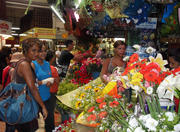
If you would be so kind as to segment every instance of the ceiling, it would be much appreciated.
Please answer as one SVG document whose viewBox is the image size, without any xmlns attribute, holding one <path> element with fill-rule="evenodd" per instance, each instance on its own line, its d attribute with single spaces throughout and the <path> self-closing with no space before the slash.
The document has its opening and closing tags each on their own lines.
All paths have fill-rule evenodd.
<svg viewBox="0 0 180 132">
<path fill-rule="evenodd" d="M 19 27 L 20 25 L 20 18 L 24 16 L 25 14 L 25 12 L 28 6 L 29 1 L 27 0 L 7 0 L 5 1 L 6 3 L 6 13 L 7 21 L 13 22 L 12 23 L 14 28 L 15 27 Z M 36 7 L 37 8 L 49 8 L 49 6 L 47 2 L 47 0 L 32 0 L 32 2 L 29 8 L 29 10 L 31 10 Z"/>
</svg>

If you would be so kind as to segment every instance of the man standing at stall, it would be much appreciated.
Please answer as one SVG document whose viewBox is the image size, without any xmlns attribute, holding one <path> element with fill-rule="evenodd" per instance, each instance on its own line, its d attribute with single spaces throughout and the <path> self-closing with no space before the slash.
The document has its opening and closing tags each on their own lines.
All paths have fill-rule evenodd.
<svg viewBox="0 0 180 132">
<path fill-rule="evenodd" d="M 70 62 L 72 59 L 76 61 L 78 61 L 82 59 L 84 57 L 81 55 L 74 55 L 71 53 L 69 53 L 73 50 L 74 46 L 74 42 L 71 40 L 66 40 L 64 44 L 66 45 L 66 49 L 62 51 L 60 56 L 58 60 L 58 65 L 57 63 L 59 77 L 61 78 L 61 79 L 66 77 L 66 74 L 68 70 L 70 63 Z"/>
</svg>

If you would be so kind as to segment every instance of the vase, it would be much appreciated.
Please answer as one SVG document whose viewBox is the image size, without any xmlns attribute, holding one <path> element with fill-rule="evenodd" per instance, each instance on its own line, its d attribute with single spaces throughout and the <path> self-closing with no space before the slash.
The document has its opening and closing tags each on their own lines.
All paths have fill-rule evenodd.
<svg viewBox="0 0 180 132">
<path fill-rule="evenodd" d="M 95 78 L 99 77 L 100 72 L 92 72 L 92 75 L 93 79 L 97 79 Z"/>
</svg>

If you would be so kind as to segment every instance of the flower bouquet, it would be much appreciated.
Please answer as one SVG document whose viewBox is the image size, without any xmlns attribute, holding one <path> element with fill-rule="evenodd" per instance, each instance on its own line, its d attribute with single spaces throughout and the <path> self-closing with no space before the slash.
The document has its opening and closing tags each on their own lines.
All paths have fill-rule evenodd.
<svg viewBox="0 0 180 132">
<path fill-rule="evenodd" d="M 135 53 L 131 56 L 130 56 L 127 66 L 124 72 L 122 73 L 120 78 L 122 83 L 124 84 L 122 85 L 126 88 L 130 87 L 136 91 L 136 95 L 139 92 L 143 91 L 147 94 L 150 95 L 153 93 L 155 93 L 158 86 L 166 76 L 170 74 L 164 67 L 167 63 L 167 61 L 162 59 L 162 55 L 160 54 L 158 54 L 156 58 L 150 56 L 148 61 L 148 59 L 140 59 L 138 54 L 136 53 Z"/>
<path fill-rule="evenodd" d="M 109 123 L 104 126 L 107 128 L 108 128 L 112 126 L 113 119 L 112 121 L 111 114 L 114 112 L 112 111 L 117 111 L 119 116 L 120 115 L 126 117 L 126 115 L 131 113 L 132 111 L 133 113 L 133 105 L 128 103 L 123 97 L 122 99 L 122 95 L 116 95 L 112 96 L 106 95 L 103 97 L 97 98 L 95 103 L 90 104 L 87 108 L 86 106 L 86 110 L 84 111 L 82 116 L 78 117 L 77 122 L 79 122 L 79 120 L 85 120 L 86 124 L 85 125 L 97 127 L 98 126 L 97 130 L 98 129 L 100 129 L 100 127 L 103 123 L 104 121 Z M 124 111 L 124 109 L 127 109 L 127 111 Z M 106 128 L 102 129 L 105 130 L 105 129 Z M 126 103 L 126 107 L 125 105 Z M 126 113 L 127 112 L 129 113 Z M 106 120 L 108 121 L 105 121 Z"/>
<path fill-rule="evenodd" d="M 96 82 L 88 84 L 89 85 L 85 85 L 81 87 L 81 90 L 72 96 L 73 99 L 71 103 L 72 103 L 72 107 L 79 110 L 83 110 L 86 106 L 96 101 L 95 100 L 99 95 L 100 97 L 105 86 L 105 84 L 104 84 L 100 81 L 96 81 Z"/>
<path fill-rule="evenodd" d="M 121 115 L 117 108 L 113 110 L 109 107 L 106 107 L 106 111 L 108 111 L 109 115 L 109 116 L 104 119 L 101 124 L 97 129 L 103 132 L 104 131 L 112 131 L 116 132 L 120 131 L 133 132 L 145 132 L 152 131 L 159 132 L 171 131 L 176 132 L 180 131 L 180 118 L 175 112 L 171 111 L 163 111 L 160 106 L 159 101 L 157 96 L 151 96 L 151 98 L 149 99 L 147 99 L 148 105 L 148 111 L 150 112 L 145 113 L 142 112 L 145 107 L 144 107 L 142 99 L 140 98 L 141 107 L 142 111 L 141 111 L 142 113 L 139 115 L 136 114 L 128 111 L 127 106 L 128 105 L 123 106 L 123 104 L 119 102 L 120 107 L 119 105 L 118 107 L 124 108 L 123 110 L 125 114 L 125 116 Z"/>
<path fill-rule="evenodd" d="M 75 123 L 75 121 L 70 118 L 70 119 L 62 124 L 61 124 L 52 131 L 53 132 L 76 132 L 76 131 L 73 127 L 73 126 Z"/>
<path fill-rule="evenodd" d="M 94 72 L 101 72 L 102 64 L 102 60 L 99 58 L 89 58 L 82 64 L 85 65 L 86 69 L 88 74 L 92 74 Z"/>
</svg>

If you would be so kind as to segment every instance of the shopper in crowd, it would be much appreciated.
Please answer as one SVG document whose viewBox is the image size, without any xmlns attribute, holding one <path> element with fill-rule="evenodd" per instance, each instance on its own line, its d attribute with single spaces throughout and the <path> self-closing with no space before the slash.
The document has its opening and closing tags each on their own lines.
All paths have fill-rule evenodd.
<svg viewBox="0 0 180 132">
<path fill-rule="evenodd" d="M 38 82 L 39 86 L 38 87 L 40 95 L 45 105 L 48 112 L 48 115 L 46 119 L 45 120 L 45 128 L 46 132 L 51 132 L 54 128 L 54 120 L 53 105 L 52 105 L 53 103 L 51 99 L 50 88 L 53 82 L 52 77 L 52 75 L 49 62 L 45 61 L 46 56 L 47 52 L 46 51 L 46 47 L 45 43 L 41 43 L 40 47 L 39 48 L 39 52 L 36 60 L 34 61 L 32 61 L 32 66 L 35 72 Z"/>
<path fill-rule="evenodd" d="M 172 70 L 175 69 L 180 68 L 180 48 L 176 48 L 178 49 L 173 49 L 169 50 L 168 56 L 169 60 L 169 65 Z M 178 112 L 179 104 L 179 98 L 178 100 L 175 96 L 174 98 L 175 103 L 176 107 L 175 105 L 175 111 Z"/>
<path fill-rule="evenodd" d="M 0 91 L 1 91 L 3 87 L 2 84 L 2 73 L 4 68 L 8 65 L 9 65 L 9 64 L 11 57 L 11 48 L 7 47 L 2 47 L 2 49 L 0 51 L 0 61 L 1 59 L 0 66 Z"/>
<path fill-rule="evenodd" d="M 10 64 L 3 69 L 2 78 L 2 83 L 3 89 L 11 82 L 13 77 L 14 69 L 16 65 L 16 64 L 19 60 L 24 58 L 23 54 L 19 52 L 15 52 L 17 53 L 12 54 L 11 61 L 10 59 Z M 14 132 L 15 128 L 15 126 L 11 125 L 10 126 L 7 122 L 6 124 L 6 132 Z"/>
<path fill-rule="evenodd" d="M 14 54 L 13 52 L 9 65 L 7 66 L 3 69 L 2 78 L 2 85 L 4 89 L 11 81 L 13 76 L 12 75 L 17 62 L 21 59 L 25 58 L 24 57 L 24 55 L 20 52 L 15 52 Z"/>
<path fill-rule="evenodd" d="M 82 55 L 76 54 L 78 55 L 74 55 L 71 53 L 69 53 L 73 50 L 74 46 L 74 42 L 71 40 L 66 40 L 64 44 L 66 45 L 66 49 L 62 51 L 58 61 L 58 66 L 57 64 L 59 77 L 61 78 L 61 79 L 66 77 L 66 74 L 68 70 L 70 63 L 70 62 L 72 59 L 78 61 L 83 58 Z"/>
<path fill-rule="evenodd" d="M 55 52 L 56 58 L 56 65 L 58 65 L 58 60 L 61 54 L 61 47 L 58 47 L 57 51 Z"/>
<path fill-rule="evenodd" d="M 51 86 L 50 88 L 51 98 L 52 105 L 53 107 L 52 109 L 53 111 L 52 110 L 53 114 L 55 109 L 56 103 L 56 96 L 58 89 L 58 87 L 60 80 L 58 73 L 57 68 L 53 66 L 54 63 L 56 59 L 55 53 L 51 50 L 50 49 L 47 53 L 46 60 L 47 61 L 51 64 L 50 65 L 52 76 L 54 78 L 54 82 Z"/>
<path fill-rule="evenodd" d="M 123 71 L 124 67 L 125 69 L 126 64 L 123 60 L 124 55 L 126 50 L 126 44 L 122 41 L 119 40 L 115 42 L 114 45 L 114 56 L 110 58 L 108 58 L 104 61 L 100 75 L 101 78 L 104 83 L 107 83 L 107 81 L 104 77 L 104 75 L 109 76 L 111 73 L 112 75 L 113 70 L 117 67 L 121 67 Z"/>
<path fill-rule="evenodd" d="M 30 91 L 37 102 L 40 106 L 41 107 L 44 119 L 46 119 L 48 114 L 47 110 L 40 96 L 38 89 L 35 84 L 35 81 L 36 77 L 32 68 L 31 65 L 32 60 L 35 60 L 38 55 L 39 48 L 39 44 L 41 43 L 38 39 L 32 38 L 31 38 L 24 40 L 22 43 L 22 47 L 24 58 L 24 59 L 19 60 L 16 64 L 16 69 L 13 74 L 13 78 L 12 79 L 17 83 L 26 83 L 30 90 Z M 14 128 L 18 130 L 18 132 L 35 132 L 38 128 L 38 123 L 37 119 L 35 119 L 27 123 L 22 124 L 18 124 L 14 125 Z M 12 130 L 8 130 L 5 132 L 14 132 L 14 130 L 10 129 Z M 12 125 L 11 127 L 8 128 L 12 128 Z"/>
</svg>

